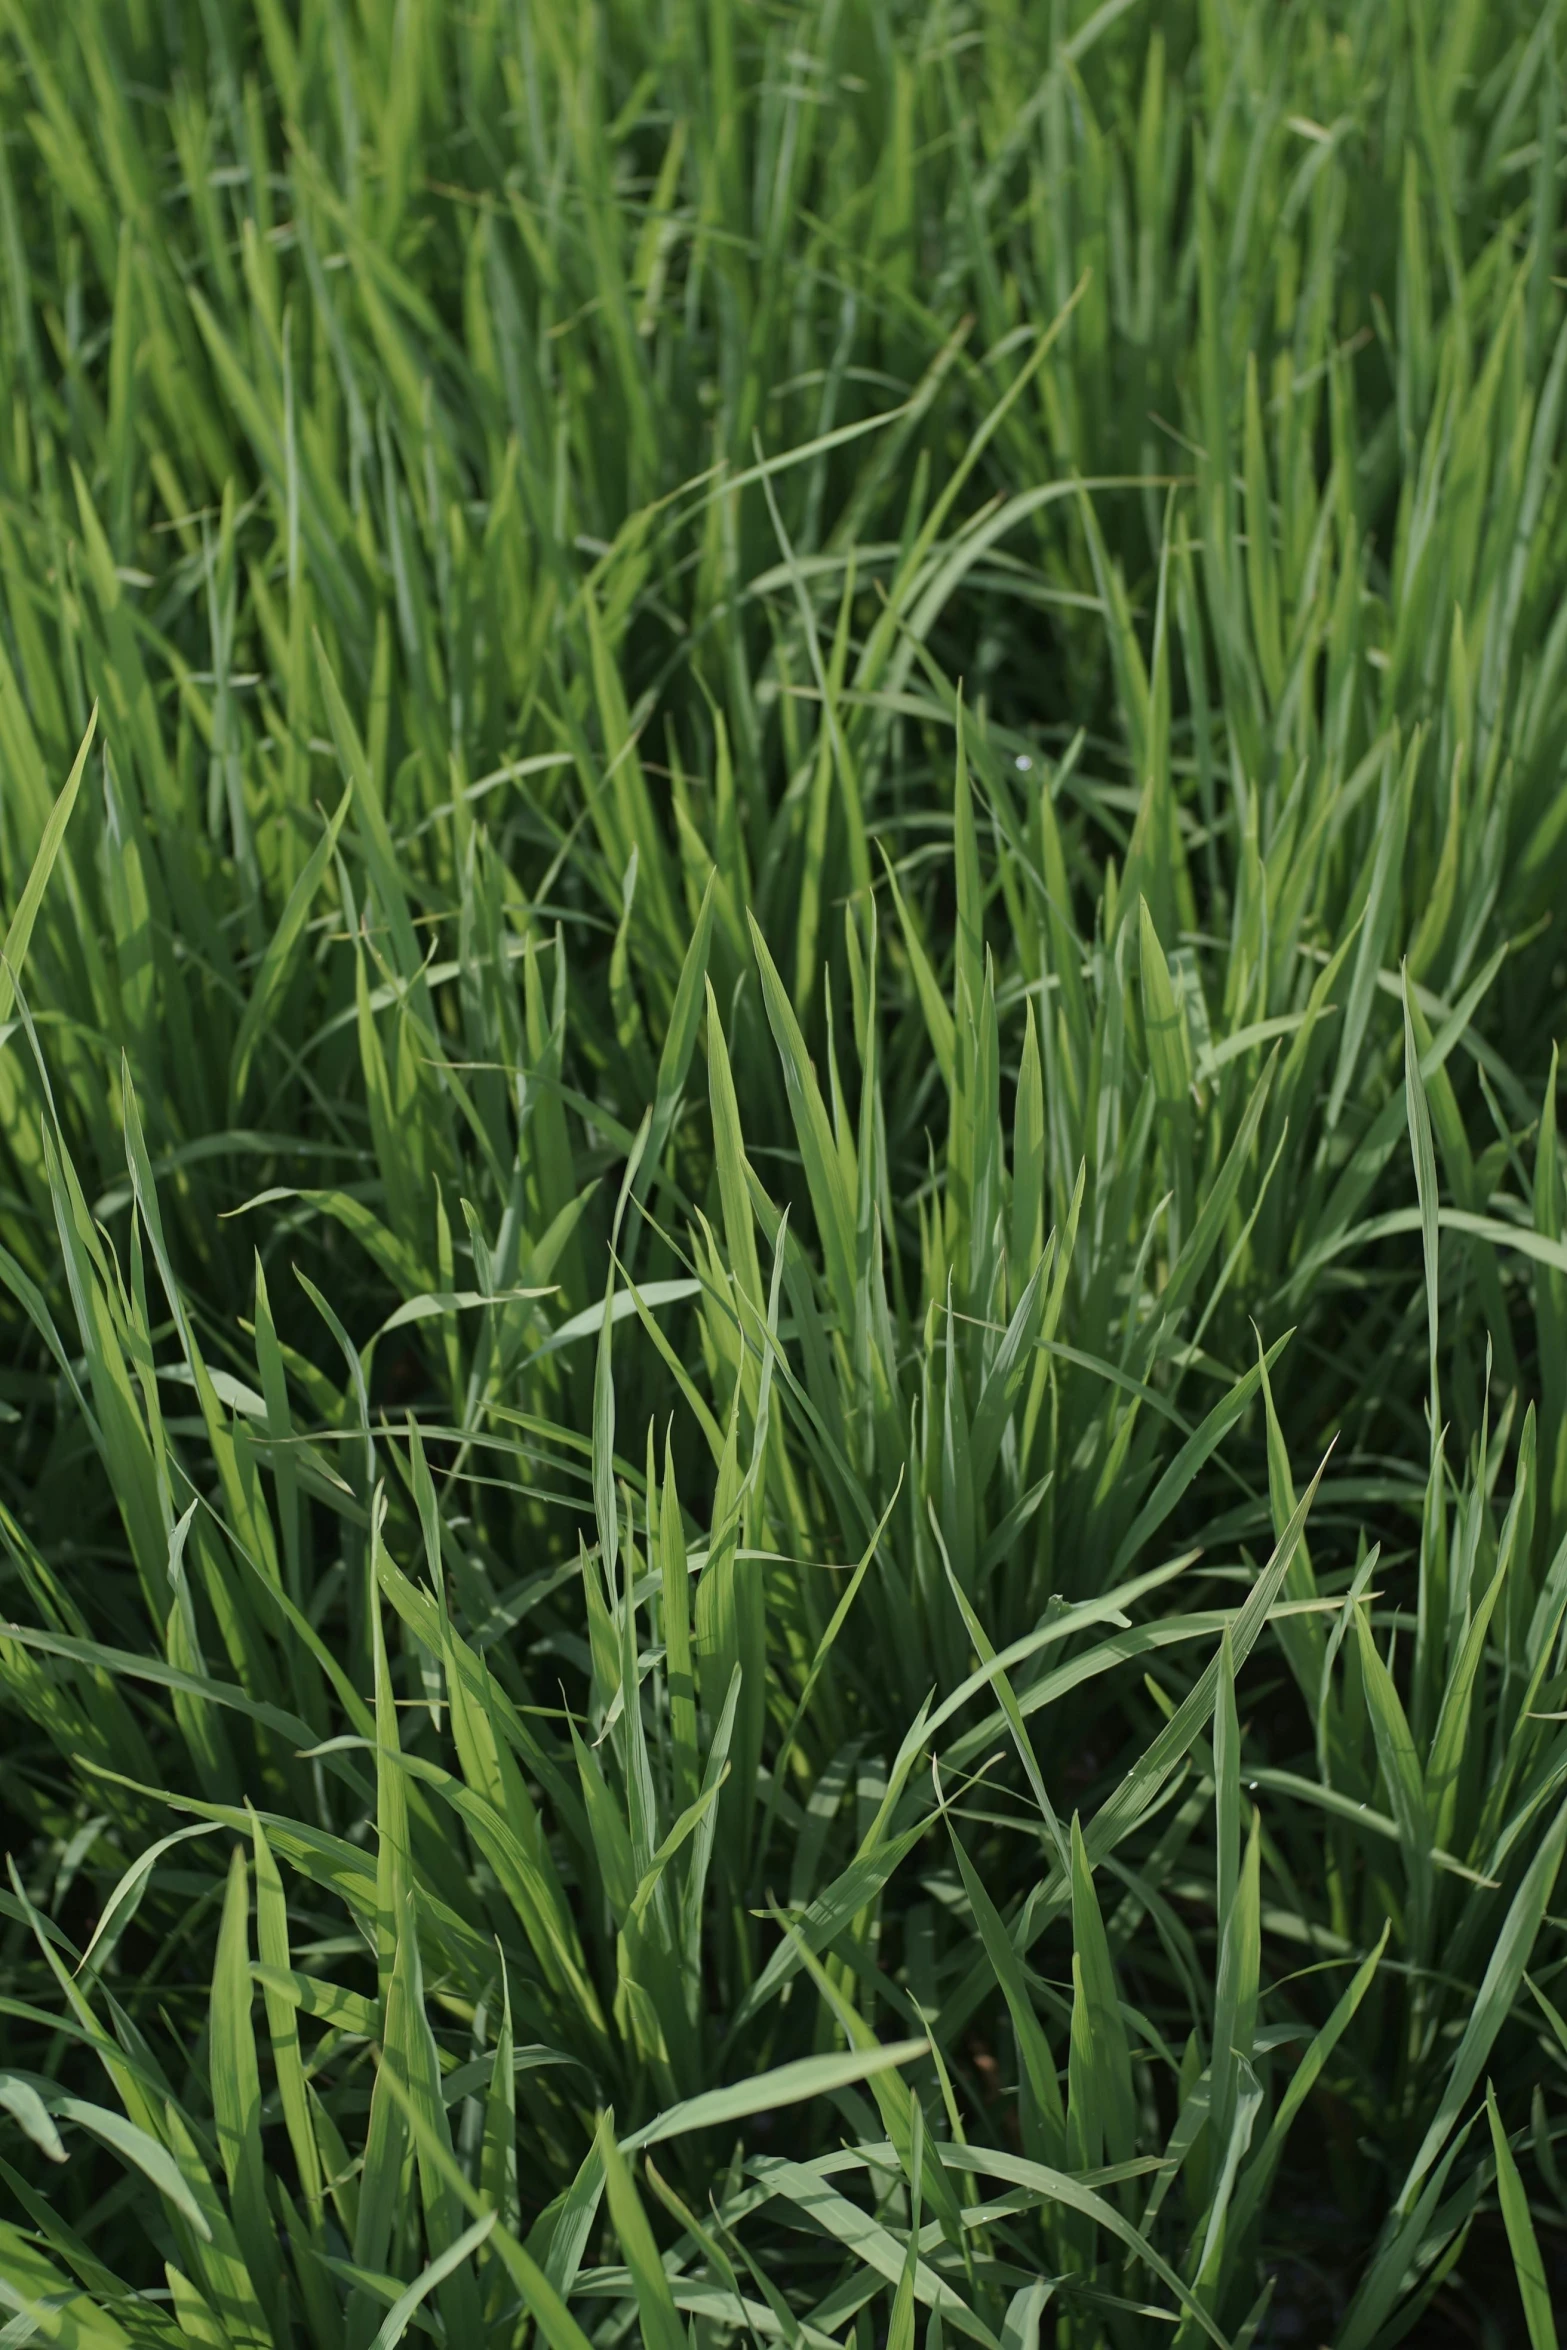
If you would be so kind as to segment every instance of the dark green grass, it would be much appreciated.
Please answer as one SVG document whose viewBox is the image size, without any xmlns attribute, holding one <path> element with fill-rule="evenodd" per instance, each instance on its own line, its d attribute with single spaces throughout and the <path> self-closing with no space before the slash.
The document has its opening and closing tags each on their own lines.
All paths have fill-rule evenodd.
<svg viewBox="0 0 1567 2350">
<path fill-rule="evenodd" d="M 0 9 L 0 1406 L 6 1889 L 0 1904 L 0 2272 L 9 2341 L 389 2348 L 394 2341 L 945 2350 L 1551 2342 L 1566 2283 L 1560 1862 L 1567 1833 L 1567 1253 L 1556 1107 L 1567 726 L 1559 10 L 1498 5 L 630 4 L 424 0 L 5 0 Z"/>
</svg>

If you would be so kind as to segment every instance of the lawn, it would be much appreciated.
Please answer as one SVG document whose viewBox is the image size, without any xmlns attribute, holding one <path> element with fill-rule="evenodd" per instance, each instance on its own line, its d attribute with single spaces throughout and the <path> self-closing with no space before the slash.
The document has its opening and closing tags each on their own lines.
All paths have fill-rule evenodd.
<svg viewBox="0 0 1567 2350">
<path fill-rule="evenodd" d="M 1567 896 L 1567 234 L 1559 0 L 0 0 L 0 2342 L 90 2350 L 622 2350 L 1554 2349 L 1567 2284 L 1567 1161 L 1556 1110 Z"/>
</svg>

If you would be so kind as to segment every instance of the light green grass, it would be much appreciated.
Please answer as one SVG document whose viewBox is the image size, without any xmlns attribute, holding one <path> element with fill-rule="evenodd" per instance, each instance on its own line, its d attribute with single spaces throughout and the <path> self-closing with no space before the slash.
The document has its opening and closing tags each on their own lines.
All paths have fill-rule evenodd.
<svg viewBox="0 0 1567 2350">
<path fill-rule="evenodd" d="M 1 1647 L 9 1885 L 0 1912 L 0 2285 L 9 2341 L 379 2350 L 419 2333 L 443 2343 L 1125 2350 L 1468 2338 L 1544 2347 L 1564 2288 L 1562 1843 L 1567 1837 L 1567 1260 L 1555 1049 L 1567 844 L 1559 9 L 1519 5 L 631 0 L 593 10 L 542 0 L 0 0 Z"/>
</svg>

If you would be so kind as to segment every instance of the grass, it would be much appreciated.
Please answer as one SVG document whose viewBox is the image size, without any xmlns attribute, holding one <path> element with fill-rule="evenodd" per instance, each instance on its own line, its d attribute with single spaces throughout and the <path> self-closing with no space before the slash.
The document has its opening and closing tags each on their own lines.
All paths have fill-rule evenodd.
<svg viewBox="0 0 1567 2350">
<path fill-rule="evenodd" d="M 8 2342 L 381 2350 L 419 2334 L 447 2344 L 1026 2350 L 1553 2343 L 1566 2283 L 1567 1172 L 1555 1106 L 1567 831 L 1561 11 L 1504 0 L 1129 0 L 609 0 L 594 10 L 496 0 L 0 0 L 0 1633 L 7 1882 L 0 1904 L 0 2290 Z"/>
</svg>

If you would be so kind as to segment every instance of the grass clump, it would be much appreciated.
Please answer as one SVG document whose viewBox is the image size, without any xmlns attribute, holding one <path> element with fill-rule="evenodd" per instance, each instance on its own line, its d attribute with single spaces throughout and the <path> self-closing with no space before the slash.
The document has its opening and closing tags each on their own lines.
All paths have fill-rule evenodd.
<svg viewBox="0 0 1567 2350">
<path fill-rule="evenodd" d="M 1556 1104 L 1567 670 L 1560 12 L 1513 5 L 666 0 L 662 6 L 276 0 L 8 0 L 0 14 L 0 1286 L 0 1644 L 9 1879 L 0 1899 L 0 2284 L 9 2340 L 390 2350 L 393 2343 L 1006 2345 L 1553 2343 L 1567 2213 L 1559 2162 L 1567 1806 L 1567 1242 Z"/>
</svg>

